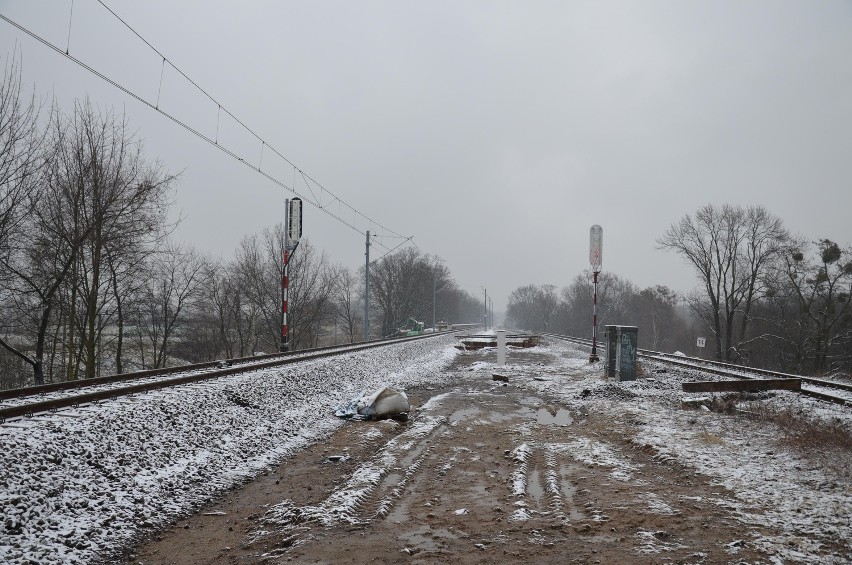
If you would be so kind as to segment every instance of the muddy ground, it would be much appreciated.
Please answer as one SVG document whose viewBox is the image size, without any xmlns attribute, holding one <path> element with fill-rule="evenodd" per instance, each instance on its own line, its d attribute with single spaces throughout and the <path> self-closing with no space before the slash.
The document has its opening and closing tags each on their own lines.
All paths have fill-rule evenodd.
<svg viewBox="0 0 852 565">
<path fill-rule="evenodd" d="M 724 488 L 691 471 L 665 461 L 629 442 L 632 430 L 643 422 L 613 419 L 567 409 L 518 385 L 523 376 L 512 377 L 507 384 L 492 380 L 490 372 L 467 370 L 483 356 L 461 355 L 450 369 L 460 377 L 452 386 L 408 390 L 414 409 L 408 422 L 347 422 L 332 437 L 305 450 L 242 487 L 235 489 L 127 554 L 127 562 L 145 564 L 358 563 L 620 563 L 715 563 L 768 561 L 748 540 L 755 534 L 772 534 L 753 525 L 746 527 L 714 500 L 727 496 Z M 629 463 L 631 480 L 622 480 L 606 465 L 584 463 L 572 454 L 572 446 L 613 445 Z M 544 361 L 531 352 L 521 354 L 531 365 Z"/>
</svg>

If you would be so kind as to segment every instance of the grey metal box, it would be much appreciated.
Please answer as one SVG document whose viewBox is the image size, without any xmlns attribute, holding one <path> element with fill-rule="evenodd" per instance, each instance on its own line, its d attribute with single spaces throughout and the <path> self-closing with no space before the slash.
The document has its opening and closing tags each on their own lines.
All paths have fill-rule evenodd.
<svg viewBox="0 0 852 565">
<path fill-rule="evenodd" d="M 636 380 L 636 360 L 638 333 L 638 328 L 634 326 L 606 325 L 605 330 L 606 353 L 605 358 L 605 371 L 607 378 L 619 381 L 629 381 Z"/>
</svg>

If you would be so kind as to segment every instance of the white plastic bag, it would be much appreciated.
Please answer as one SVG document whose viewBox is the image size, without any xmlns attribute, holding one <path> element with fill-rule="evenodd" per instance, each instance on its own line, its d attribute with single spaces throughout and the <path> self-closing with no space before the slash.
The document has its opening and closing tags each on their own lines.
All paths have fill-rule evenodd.
<svg viewBox="0 0 852 565">
<path fill-rule="evenodd" d="M 366 390 L 356 397 L 346 406 L 340 406 L 334 414 L 339 417 L 357 418 L 361 419 L 371 417 L 386 417 L 401 414 L 407 414 L 410 410 L 410 404 L 405 393 L 389 387 L 382 387 L 368 395 Z"/>
</svg>

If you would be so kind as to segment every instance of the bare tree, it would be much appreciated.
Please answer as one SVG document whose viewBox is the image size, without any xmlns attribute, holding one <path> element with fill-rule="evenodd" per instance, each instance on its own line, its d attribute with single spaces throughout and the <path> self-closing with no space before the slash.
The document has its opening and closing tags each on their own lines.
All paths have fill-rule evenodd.
<svg viewBox="0 0 852 565">
<path fill-rule="evenodd" d="M 141 311 L 137 312 L 136 328 L 140 354 L 144 366 L 156 368 L 167 366 L 172 342 L 188 307 L 201 289 L 200 280 L 205 270 L 205 260 L 192 249 L 183 247 L 171 247 L 156 255 L 152 271 L 152 276 L 146 289 Z"/>
<path fill-rule="evenodd" d="M 484 309 L 484 302 L 465 290 L 458 288 L 452 280 L 449 280 L 442 289 L 438 291 L 437 297 L 437 313 L 438 319 L 443 320 L 449 323 L 475 323 L 480 320 Z"/>
<path fill-rule="evenodd" d="M 338 276 L 334 304 L 336 319 L 342 326 L 346 333 L 349 343 L 355 343 L 358 329 L 363 322 L 363 316 L 359 314 L 363 309 L 363 299 L 359 300 L 359 281 L 351 270 L 341 266 L 338 270 Z"/>
<path fill-rule="evenodd" d="M 572 283 L 560 291 L 562 305 L 558 310 L 559 319 L 557 326 L 570 335 L 590 335 L 593 318 L 593 280 L 591 271 L 586 270 L 576 276 Z M 610 272 L 604 272 L 599 275 L 598 296 L 598 335 L 602 335 L 601 327 L 608 324 L 632 324 L 636 322 L 631 307 L 637 290 L 634 284 Z"/>
<path fill-rule="evenodd" d="M 636 325 L 641 328 L 640 337 L 645 346 L 653 350 L 663 350 L 671 347 L 677 343 L 677 336 L 685 333 L 684 323 L 676 313 L 676 306 L 679 301 L 677 294 L 666 286 L 658 285 L 641 290 L 633 297 L 633 315 Z"/>
<path fill-rule="evenodd" d="M 290 263 L 290 273 L 288 323 L 292 331 L 290 343 L 292 349 L 300 349 L 317 345 L 325 325 L 333 319 L 333 298 L 336 285 L 336 270 L 329 262 L 325 253 L 317 250 L 308 240 L 302 240 Z"/>
<path fill-rule="evenodd" d="M 704 320 L 714 337 L 717 358 L 732 361 L 744 356 L 751 310 L 755 303 L 764 296 L 773 262 L 779 260 L 788 236 L 781 220 L 760 207 L 743 208 L 727 205 L 717 208 L 712 205 L 706 205 L 697 211 L 694 218 L 689 215 L 684 216 L 677 224 L 673 224 L 658 241 L 660 248 L 673 250 L 690 262 L 700 276 L 702 292 L 700 302 L 693 302 L 694 310 Z"/>
<path fill-rule="evenodd" d="M 128 312 L 132 310 L 130 304 L 134 298 L 139 296 L 144 288 L 146 280 L 145 274 L 147 269 L 146 262 L 156 249 L 138 245 L 139 241 L 127 240 L 116 246 L 107 246 L 105 255 L 106 263 L 109 273 L 109 285 L 113 310 L 107 322 L 114 322 L 116 329 L 114 348 L 114 367 L 116 375 L 124 372 L 125 368 L 124 358 L 125 352 L 126 325 Z"/>
<path fill-rule="evenodd" d="M 549 285 L 538 286 L 532 284 L 515 289 L 509 296 L 506 315 L 509 322 L 514 326 L 531 331 L 547 331 L 552 329 L 550 325 L 557 313 L 559 301 L 555 286 Z"/>
<path fill-rule="evenodd" d="M 376 262 L 371 264 L 371 303 L 375 302 L 382 319 L 383 336 L 392 332 L 409 317 L 421 320 L 431 320 L 434 292 L 438 289 L 451 290 L 456 286 L 450 275 L 449 271 L 440 261 L 438 257 L 425 255 L 416 249 L 409 248 L 387 256 Z M 442 301 L 444 305 L 448 302 Z"/>
<path fill-rule="evenodd" d="M 203 300 L 216 324 L 219 347 L 223 348 L 225 358 L 235 358 L 234 351 L 233 329 L 234 321 L 231 315 L 233 308 L 231 304 L 234 300 L 234 294 L 237 290 L 230 277 L 227 266 L 219 262 L 215 263 L 211 262 L 205 268 L 206 272 L 203 278 Z"/>
<path fill-rule="evenodd" d="M 62 116 L 58 108 L 54 110 L 41 184 L 27 195 L 31 212 L 21 220 L 26 228 L 20 232 L 0 259 L 8 275 L 5 290 L 15 295 L 19 314 L 16 335 L 28 335 L 34 343 L 31 354 L 17 347 L 16 352 L 32 366 L 35 383 L 44 382 L 44 356 L 50 347 L 50 368 L 53 372 L 57 348 L 61 349 L 66 378 L 77 378 L 81 366 L 85 366 L 85 376 L 94 377 L 100 365 L 103 328 L 119 316 L 119 333 L 116 345 L 116 369 L 121 370 L 124 307 L 121 301 L 126 293 L 120 287 L 132 279 L 128 276 L 166 232 L 166 192 L 173 177 L 145 164 L 140 142 L 127 131 L 127 119 L 96 113 L 88 102 L 76 104 L 71 116 Z M 57 304 L 63 306 L 55 317 Z"/>
<path fill-rule="evenodd" d="M 852 342 L 852 247 L 842 248 L 832 240 L 824 239 L 809 245 L 801 241 L 793 246 L 786 257 L 787 297 L 793 308 L 785 310 L 789 315 L 782 318 L 776 340 L 786 344 L 786 349 L 793 354 L 795 370 L 809 369 L 817 374 L 851 365 L 852 357 L 850 346 Z M 808 253 L 812 248 L 816 253 Z"/>
<path fill-rule="evenodd" d="M 38 125 L 39 108 L 34 95 L 27 99 L 24 98 L 19 64 L 7 58 L 0 86 L 0 253 L 7 249 L 11 233 L 19 229 L 26 215 L 26 204 L 32 200 L 27 197 L 36 189 L 44 160 L 43 144 L 44 132 Z"/>
<path fill-rule="evenodd" d="M 78 172 L 88 166 L 70 148 L 64 122 L 57 118 L 52 123 L 52 133 L 48 149 L 50 157 L 44 172 L 44 179 L 40 186 L 27 194 L 30 213 L 23 219 L 23 229 L 12 232 L 8 252 L 0 255 L 3 267 L 8 276 L 4 278 L 4 289 L 14 303 L 16 314 L 14 333 L 33 343 L 32 353 L 28 353 L 26 343 L 13 345 L 6 339 L 0 340 L 0 344 L 32 367 L 34 383 L 44 383 L 44 357 L 50 325 L 57 297 L 63 284 L 72 271 L 83 245 L 92 228 L 85 223 L 82 211 L 86 187 L 75 179 L 79 178 Z"/>
<path fill-rule="evenodd" d="M 115 294 L 109 277 L 108 258 L 112 259 L 113 267 L 119 261 L 122 251 L 132 248 L 153 250 L 166 231 L 165 211 L 168 203 L 167 192 L 175 176 L 162 173 L 159 166 L 148 166 L 143 155 L 141 142 L 129 131 L 126 117 L 118 117 L 109 112 L 97 113 L 88 101 L 76 104 L 67 126 L 67 150 L 78 162 L 71 181 L 86 187 L 80 209 L 84 224 L 89 226 L 89 233 L 78 263 L 81 295 L 86 305 L 83 333 L 85 377 L 95 376 L 96 352 L 100 331 L 97 325 L 109 298 Z"/>
</svg>

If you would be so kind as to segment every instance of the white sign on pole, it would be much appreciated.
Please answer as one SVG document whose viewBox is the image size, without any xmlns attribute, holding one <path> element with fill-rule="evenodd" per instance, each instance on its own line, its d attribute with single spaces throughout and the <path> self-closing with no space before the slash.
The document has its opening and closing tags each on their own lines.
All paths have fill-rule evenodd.
<svg viewBox="0 0 852 565">
<path fill-rule="evenodd" d="M 602 263 L 602 227 L 596 224 L 591 227 L 590 232 L 590 262 L 593 272 L 600 272 Z"/>
<path fill-rule="evenodd" d="M 704 348 L 705 346 L 705 339 L 706 338 L 700 337 L 698 338 L 697 339 L 697 347 Z"/>
<path fill-rule="evenodd" d="M 295 247 L 298 243 L 302 234 L 302 202 L 300 198 L 295 198 L 290 201 L 288 233 L 288 238 L 291 246 Z"/>
</svg>

